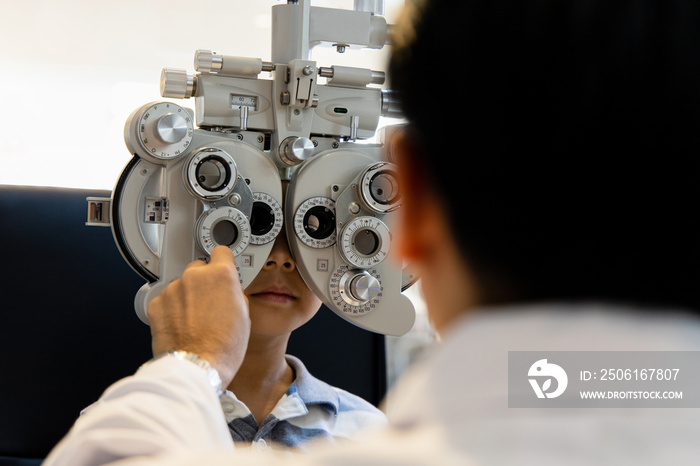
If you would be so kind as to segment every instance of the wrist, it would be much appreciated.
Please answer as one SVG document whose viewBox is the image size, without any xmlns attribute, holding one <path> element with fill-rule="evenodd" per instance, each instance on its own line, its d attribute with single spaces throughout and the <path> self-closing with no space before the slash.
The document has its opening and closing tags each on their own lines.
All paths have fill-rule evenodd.
<svg viewBox="0 0 700 466">
<path fill-rule="evenodd" d="M 144 367 L 164 357 L 170 357 L 191 362 L 206 372 L 207 379 L 210 385 L 219 397 L 223 392 L 222 380 L 219 373 L 216 368 L 205 359 L 194 353 L 182 350 L 171 350 L 162 353 L 156 356 L 141 366 Z"/>
</svg>

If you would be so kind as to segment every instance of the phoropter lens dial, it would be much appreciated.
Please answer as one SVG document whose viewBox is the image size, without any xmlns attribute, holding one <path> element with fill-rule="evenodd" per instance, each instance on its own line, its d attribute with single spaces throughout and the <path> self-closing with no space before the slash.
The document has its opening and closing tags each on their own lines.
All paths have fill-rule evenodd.
<svg viewBox="0 0 700 466">
<path fill-rule="evenodd" d="M 364 217 L 356 217 L 343 228 L 339 240 L 340 251 L 347 262 L 357 267 L 364 268 L 375 266 L 381 262 L 388 256 L 390 248 L 390 233 L 388 228 L 380 219 L 373 217 Z"/>
<path fill-rule="evenodd" d="M 367 168 L 361 177 L 361 184 L 360 188 L 361 198 L 365 205 L 371 210 L 377 213 L 384 213 L 392 211 L 399 207 L 400 195 L 398 185 L 398 178 L 396 174 L 396 167 L 392 163 L 380 162 Z"/>
<path fill-rule="evenodd" d="M 237 177 L 237 169 L 234 159 L 225 151 L 215 148 L 203 148 L 194 153 L 193 155 L 185 166 L 185 173 L 186 183 L 191 192 L 196 196 L 206 200 L 217 199 L 225 196 L 231 192 L 235 184 Z"/>
<path fill-rule="evenodd" d="M 283 212 L 280 203 L 274 198 L 266 193 L 256 191 L 253 195 L 253 206 L 250 220 L 251 232 L 251 244 L 259 245 L 268 243 L 275 240 L 282 228 L 283 222 Z"/>
<path fill-rule="evenodd" d="M 294 229 L 297 236 L 303 243 L 312 248 L 323 248 L 331 246 L 336 243 L 335 212 L 335 202 L 331 199 L 319 196 L 308 199 L 298 207 L 294 216 Z"/>
<path fill-rule="evenodd" d="M 238 256 L 246 249 L 250 242 L 251 234 L 251 230 L 249 222 L 247 218 L 242 212 L 235 208 L 231 207 L 221 207 L 208 210 L 202 214 L 197 223 L 195 231 L 196 239 L 203 250 L 210 254 L 214 247 L 221 245 L 227 246 L 233 251 L 234 256 Z"/>
</svg>

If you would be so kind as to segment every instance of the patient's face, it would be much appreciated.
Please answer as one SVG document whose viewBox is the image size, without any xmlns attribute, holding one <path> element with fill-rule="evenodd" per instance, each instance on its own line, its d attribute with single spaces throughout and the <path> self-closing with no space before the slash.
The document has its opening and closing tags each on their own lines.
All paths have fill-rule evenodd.
<svg viewBox="0 0 700 466">
<path fill-rule="evenodd" d="M 299 274 L 296 264 L 291 255 L 285 234 L 283 230 L 277 237 L 272 250 L 266 262 L 261 271 L 246 289 L 244 293 L 248 296 L 251 321 L 251 334 L 255 334 L 271 336 L 287 334 L 305 323 L 312 318 L 321 306 L 321 301 L 306 285 Z"/>
</svg>

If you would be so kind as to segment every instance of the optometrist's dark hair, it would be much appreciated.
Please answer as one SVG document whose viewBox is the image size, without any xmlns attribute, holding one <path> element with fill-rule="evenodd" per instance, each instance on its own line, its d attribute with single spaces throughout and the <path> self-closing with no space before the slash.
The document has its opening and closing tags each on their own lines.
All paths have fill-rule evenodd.
<svg viewBox="0 0 700 466">
<path fill-rule="evenodd" d="M 697 226 L 700 196 L 700 3 L 688 0 L 427 0 L 413 22 L 399 25 L 389 71 L 390 85 L 399 93 L 426 178 L 450 211 L 452 230 L 466 260 L 477 276 L 482 304 L 557 299 L 605 300 L 700 309 L 700 230 Z"/>
</svg>

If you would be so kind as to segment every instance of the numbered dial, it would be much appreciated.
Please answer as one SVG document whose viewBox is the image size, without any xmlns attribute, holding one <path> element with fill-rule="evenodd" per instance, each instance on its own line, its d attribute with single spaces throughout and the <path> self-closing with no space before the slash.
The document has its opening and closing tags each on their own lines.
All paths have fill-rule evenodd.
<svg viewBox="0 0 700 466">
<path fill-rule="evenodd" d="M 294 216 L 294 229 L 297 236 L 305 245 L 314 248 L 325 248 L 331 246 L 336 243 L 335 214 L 335 202 L 331 199 L 319 196 L 308 199 L 298 207 Z"/>
<path fill-rule="evenodd" d="M 250 222 L 251 230 L 251 243 L 258 245 L 266 244 L 274 240 L 281 231 L 283 223 L 283 213 L 282 208 L 279 202 L 269 194 L 261 192 L 257 192 L 253 194 L 253 204 Z"/>
<path fill-rule="evenodd" d="M 329 283 L 331 298 L 337 309 L 350 316 L 360 316 L 368 313 L 374 310 L 381 300 L 383 289 L 381 283 L 380 276 L 376 269 L 363 270 L 351 269 L 345 264 L 337 269 L 332 275 Z"/>
<path fill-rule="evenodd" d="M 210 254 L 214 247 L 218 245 L 228 246 L 233 252 L 235 256 L 239 255 L 246 249 L 250 242 L 251 234 L 251 230 L 249 222 L 246 216 L 240 211 L 232 207 L 221 207 L 208 210 L 202 214 L 197 223 L 195 233 L 199 244 L 203 250 Z"/>
<path fill-rule="evenodd" d="M 194 130 L 192 118 L 187 110 L 173 103 L 161 102 L 151 106 L 142 113 L 138 123 L 138 129 L 139 141 L 144 150 L 153 157 L 166 160 L 175 158 L 182 154 L 188 148 L 192 141 Z"/>
<path fill-rule="evenodd" d="M 231 108 L 247 107 L 253 110 L 257 110 L 258 106 L 258 99 L 256 96 L 240 95 L 235 95 L 231 94 Z"/>
<path fill-rule="evenodd" d="M 380 220 L 374 217 L 362 216 L 364 217 L 358 217 L 349 222 L 343 229 L 339 239 L 339 245 L 341 253 L 347 262 L 357 267 L 363 268 L 367 268 L 378 265 L 388 256 L 390 248 L 390 233 L 388 227 Z"/>
</svg>

